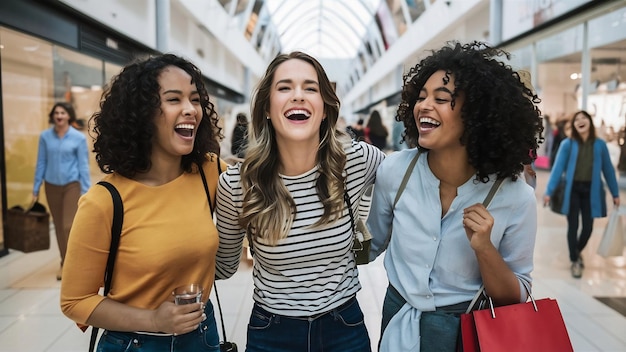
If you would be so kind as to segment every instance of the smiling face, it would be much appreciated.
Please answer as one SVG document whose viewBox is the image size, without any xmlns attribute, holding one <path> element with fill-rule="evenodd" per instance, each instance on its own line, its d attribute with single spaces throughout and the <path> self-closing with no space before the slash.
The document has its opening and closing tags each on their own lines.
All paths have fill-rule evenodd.
<svg viewBox="0 0 626 352">
<path fill-rule="evenodd" d="M 584 114 L 582 113 L 577 113 L 574 118 L 572 125 L 576 130 L 583 140 L 586 140 L 589 135 L 590 130 L 592 122 L 590 118 Z"/>
<path fill-rule="evenodd" d="M 156 131 L 153 142 L 152 158 L 161 156 L 172 157 L 177 159 L 192 152 L 194 144 L 195 133 L 202 117 L 202 110 L 199 93 L 189 74 L 177 66 L 168 66 L 160 74 L 158 80 L 160 87 L 159 93 L 160 99 L 160 110 L 155 118 Z"/>
<path fill-rule="evenodd" d="M 69 125 L 70 116 L 66 109 L 61 106 L 56 106 L 52 114 L 52 119 L 56 129 L 62 128 L 70 126 Z"/>
<path fill-rule="evenodd" d="M 454 109 L 452 105 L 453 93 L 455 89 L 453 76 L 449 76 L 449 81 L 445 82 L 446 73 L 442 69 L 432 74 L 421 89 L 416 103 L 413 112 L 417 128 L 419 133 L 418 142 L 421 147 L 434 151 L 445 149 L 465 148 L 461 144 L 460 139 L 464 131 L 464 127 L 461 115 L 461 110 L 464 100 L 462 94 L 456 95 Z"/>
<path fill-rule="evenodd" d="M 320 138 L 319 136 L 321 123 L 324 118 L 324 102 L 321 95 L 317 72 L 311 64 L 299 59 L 290 59 L 279 65 L 274 74 L 270 91 L 269 117 L 276 133 L 276 140 L 279 146 L 287 142 L 302 142 L 318 146 Z"/>
</svg>

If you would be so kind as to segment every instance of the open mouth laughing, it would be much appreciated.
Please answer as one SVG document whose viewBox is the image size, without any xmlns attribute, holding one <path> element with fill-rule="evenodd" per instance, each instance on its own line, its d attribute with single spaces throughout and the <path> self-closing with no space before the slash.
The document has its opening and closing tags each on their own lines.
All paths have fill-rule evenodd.
<svg viewBox="0 0 626 352">
<path fill-rule="evenodd" d="M 312 114 L 308 111 L 303 109 L 292 109 L 294 110 L 290 110 L 285 113 L 285 117 L 290 120 L 296 121 L 300 121 L 307 120 L 311 115 Z"/>
<path fill-rule="evenodd" d="M 184 137 L 192 137 L 194 132 L 195 126 L 196 125 L 190 124 L 179 124 L 175 126 L 175 129 L 176 133 Z"/>
</svg>

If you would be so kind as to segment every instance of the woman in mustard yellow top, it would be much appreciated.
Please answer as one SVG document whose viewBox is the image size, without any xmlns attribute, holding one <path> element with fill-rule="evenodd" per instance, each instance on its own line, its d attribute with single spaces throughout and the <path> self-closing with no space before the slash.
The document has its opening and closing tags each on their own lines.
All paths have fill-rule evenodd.
<svg viewBox="0 0 626 352">
<path fill-rule="evenodd" d="M 98 293 L 103 281 L 111 239 L 113 205 L 109 191 L 102 186 L 94 186 L 79 200 L 79 207 L 71 230 L 61 289 L 61 306 L 63 313 L 73 320 L 84 330 L 89 325 L 105 329 L 98 345 L 98 351 L 122 351 L 131 346 L 140 347 L 142 351 L 219 351 L 219 339 L 209 295 L 213 284 L 218 237 L 197 165 L 201 164 L 207 178 L 211 199 L 215 196 L 218 172 L 219 129 L 215 109 L 202 82 L 202 75 L 193 64 L 174 55 L 164 54 L 127 65 L 112 81 L 101 102 L 101 110 L 91 118 L 95 136 L 94 149 L 99 166 L 107 175 L 104 179 L 115 186 L 122 198 L 124 210 L 122 229 L 110 291 L 105 298 Z M 174 305 L 172 293 L 175 287 L 197 282 L 204 287 L 202 303 Z"/>
</svg>

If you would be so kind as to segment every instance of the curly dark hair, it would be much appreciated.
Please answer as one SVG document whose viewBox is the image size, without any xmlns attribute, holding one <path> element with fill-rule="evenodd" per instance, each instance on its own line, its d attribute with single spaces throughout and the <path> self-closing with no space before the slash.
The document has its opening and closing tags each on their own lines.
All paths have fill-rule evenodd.
<svg viewBox="0 0 626 352">
<path fill-rule="evenodd" d="M 193 164 L 203 164 L 207 159 L 207 153 L 212 152 L 219 155 L 219 141 L 222 137 L 214 105 L 210 100 L 199 69 L 187 60 L 172 54 L 162 54 L 142 59 L 138 59 L 128 65 L 116 76 L 112 80 L 109 86 L 103 93 L 100 105 L 100 110 L 93 115 L 90 122 L 93 126 L 94 150 L 99 167 L 105 174 L 114 172 L 131 179 L 135 174 L 148 171 L 151 167 L 152 140 L 155 133 L 155 117 L 160 113 L 159 76 L 166 67 L 175 65 L 189 74 L 199 93 L 203 114 L 196 135 L 192 153 L 182 156 L 181 168 L 190 173 Z"/>
<path fill-rule="evenodd" d="M 403 134 L 410 146 L 424 149 L 418 144 L 419 134 L 413 112 L 420 91 L 431 75 L 442 69 L 446 72 L 445 80 L 454 77 L 455 87 L 451 103 L 453 108 L 460 91 L 466 96 L 460 111 L 465 130 L 459 141 L 467 148 L 470 164 L 477 170 L 476 181 L 487 182 L 490 174 L 496 174 L 498 178 L 510 177 L 515 181 L 523 168 L 523 164 L 530 164 L 534 158 L 534 152 L 543 141 L 542 133 L 543 129 L 541 113 L 536 105 L 541 101 L 531 88 L 525 85 L 516 71 L 497 58 L 503 56 L 509 59 L 511 54 L 503 50 L 491 47 L 484 43 L 476 41 L 466 44 L 450 41 L 445 46 L 423 59 L 409 70 L 403 77 L 402 99 L 395 117 L 397 121 L 404 123 L 405 129 Z"/>
</svg>

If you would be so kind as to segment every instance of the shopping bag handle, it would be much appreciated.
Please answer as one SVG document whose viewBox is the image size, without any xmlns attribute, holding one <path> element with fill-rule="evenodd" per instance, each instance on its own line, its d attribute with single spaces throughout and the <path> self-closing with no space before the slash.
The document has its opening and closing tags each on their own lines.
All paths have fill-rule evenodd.
<svg viewBox="0 0 626 352">
<path fill-rule="evenodd" d="M 534 298 L 528 285 L 524 280 L 520 280 L 524 286 L 532 303 L 535 312 L 539 312 Z M 491 297 L 487 295 L 488 300 L 491 314 L 492 318 L 495 319 L 496 315 L 493 303 Z M 484 291 L 484 286 L 483 288 L 483 293 Z"/>
</svg>

